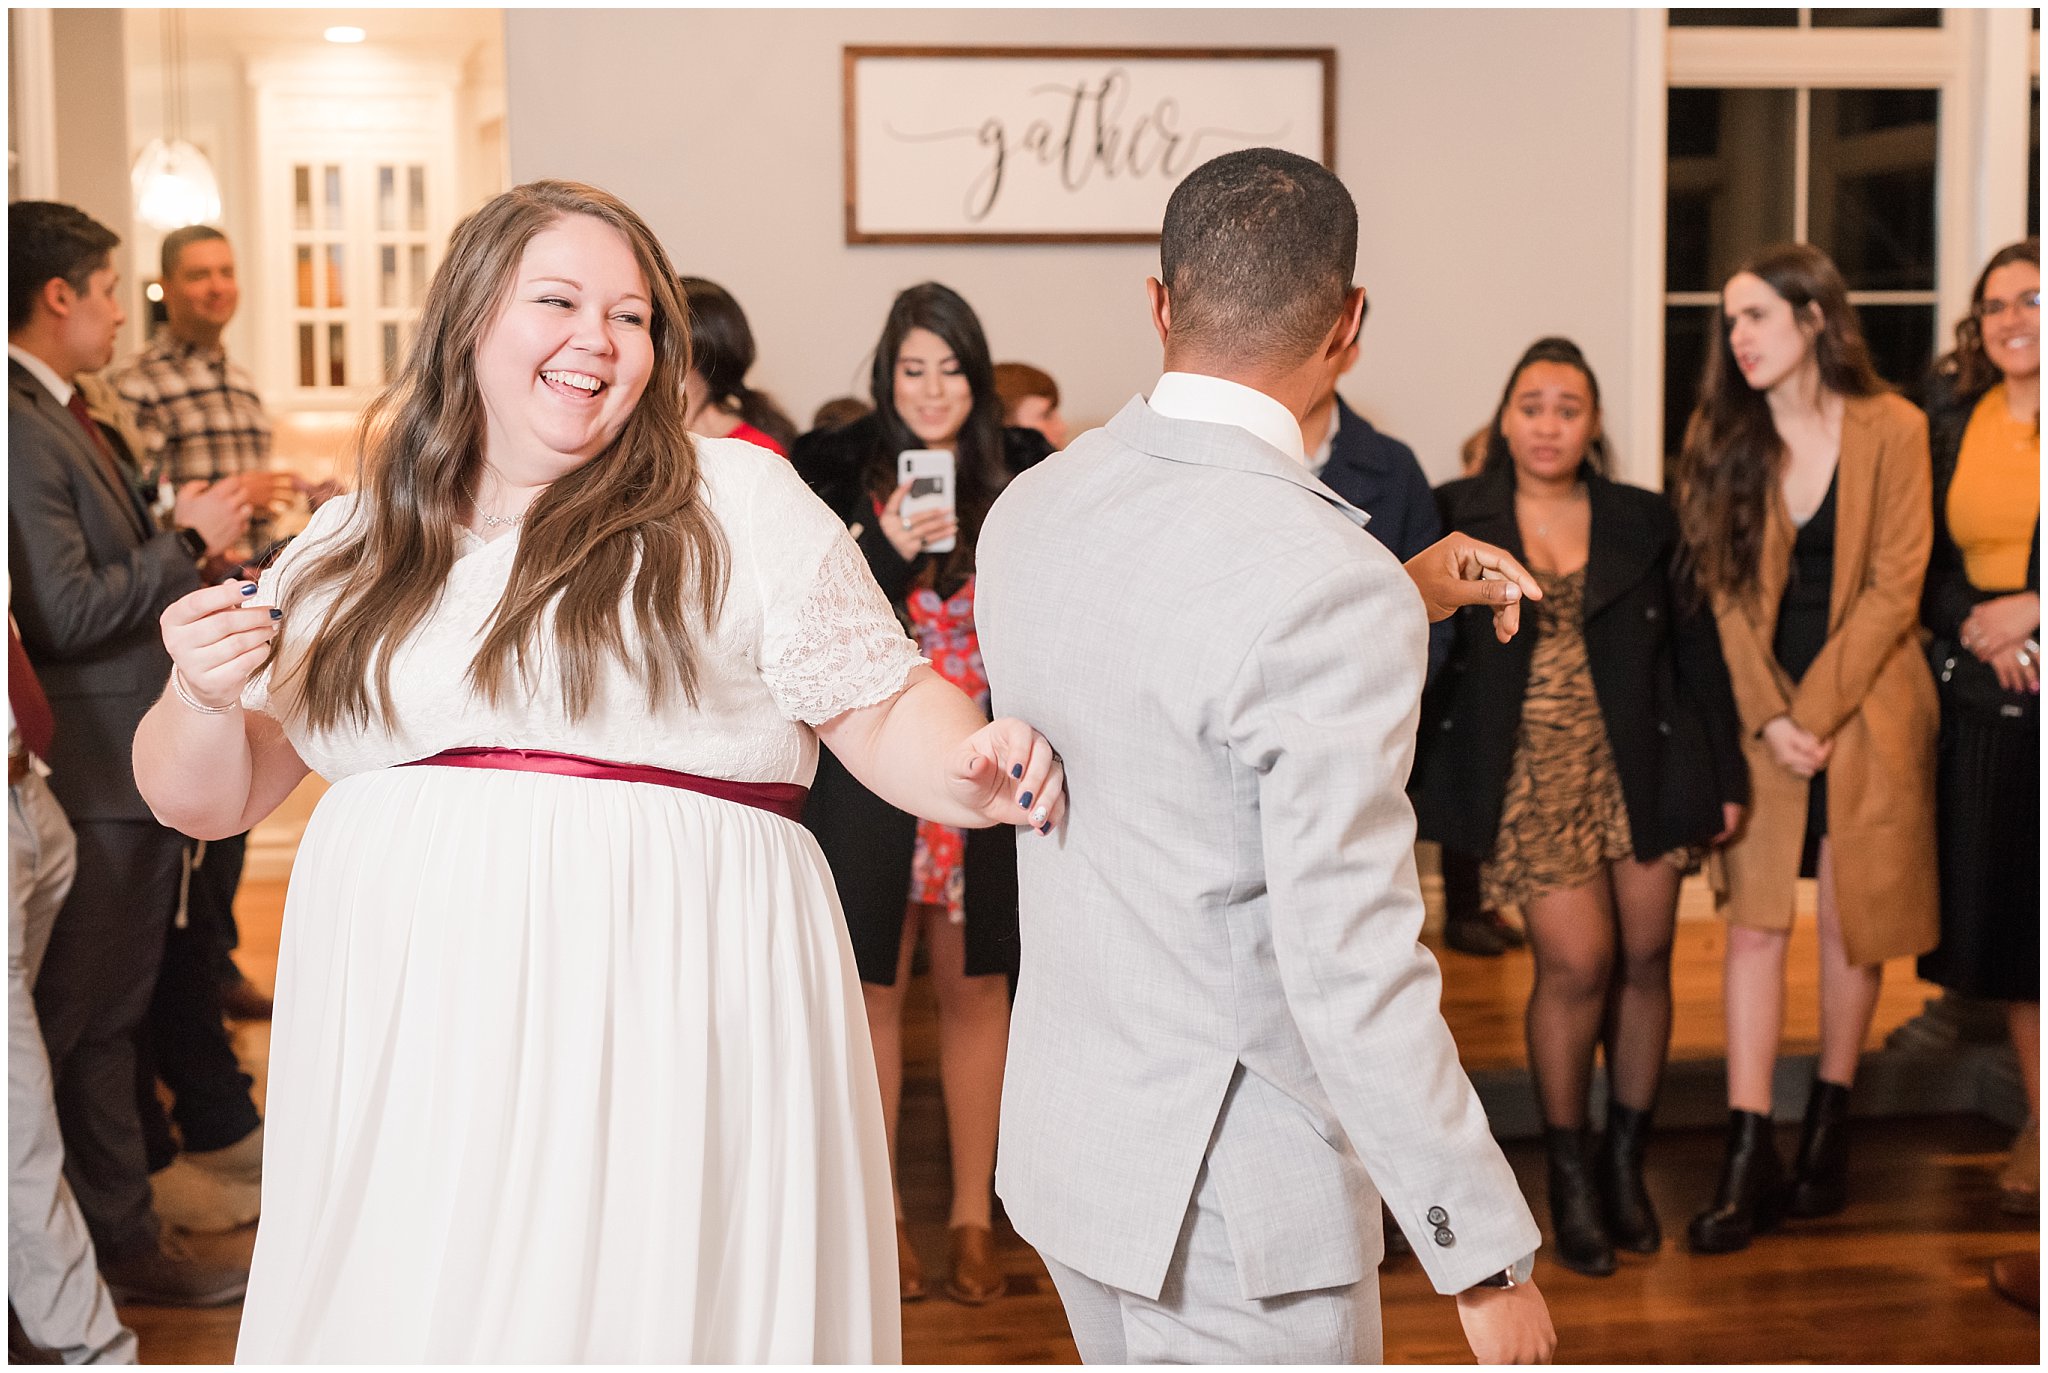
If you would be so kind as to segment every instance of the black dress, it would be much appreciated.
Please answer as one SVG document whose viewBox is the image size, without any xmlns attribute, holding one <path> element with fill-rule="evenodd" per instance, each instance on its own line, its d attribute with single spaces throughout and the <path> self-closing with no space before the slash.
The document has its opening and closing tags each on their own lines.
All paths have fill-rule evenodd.
<svg viewBox="0 0 2048 1373">
<path fill-rule="evenodd" d="M 883 986 L 895 983 L 916 845 L 917 819 L 870 792 L 827 750 L 822 750 L 803 818 L 832 869 L 862 982 Z M 872 413 L 841 428 L 802 435 L 790 454 L 796 470 L 844 523 L 860 529 L 856 539 L 881 590 L 907 624 L 906 599 L 935 554 L 905 560 L 885 538 L 864 474 L 870 463 L 895 451 L 878 416 Z M 965 974 L 1015 976 L 1019 956 L 1015 826 L 1000 825 L 966 832 L 963 859 Z M 1005 428 L 1003 464 L 1009 472 L 1020 471 L 1049 455 L 1051 447 L 1035 430 Z"/>
<path fill-rule="evenodd" d="M 1780 605 L 1773 645 L 1775 657 L 1795 684 L 1800 681 L 1818 656 L 1827 640 L 1835 544 L 1838 471 L 1817 511 L 1799 528 L 1792 550 L 1791 569 Z M 1800 877 L 1816 877 L 1819 843 L 1827 835 L 1827 774 L 1825 769 L 1812 778 Z"/>
</svg>

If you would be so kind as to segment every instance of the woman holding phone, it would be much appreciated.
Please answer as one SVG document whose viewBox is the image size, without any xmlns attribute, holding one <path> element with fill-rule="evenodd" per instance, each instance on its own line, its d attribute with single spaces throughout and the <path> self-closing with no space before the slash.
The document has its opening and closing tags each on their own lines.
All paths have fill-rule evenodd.
<svg viewBox="0 0 2048 1373">
<path fill-rule="evenodd" d="M 858 960 L 893 1161 L 900 1108 L 902 1073 L 901 1011 L 916 949 L 923 941 L 939 1004 L 941 1071 L 953 1162 L 947 1294 L 971 1306 L 992 1300 L 1004 1285 L 990 1242 L 991 1193 L 1009 1013 L 1008 982 L 1017 967 L 1017 895 L 1014 834 L 1006 829 L 968 832 L 903 812 L 865 788 L 844 769 L 823 758 L 805 816 L 832 868 Z M 988 694 L 973 623 L 975 546 L 983 518 L 1010 476 L 1052 451 L 1040 433 L 1004 426 L 989 351 L 979 320 L 960 295 L 935 282 L 901 292 L 892 305 L 875 351 L 870 379 L 874 411 L 842 428 L 805 435 L 791 453 L 798 472 L 849 527 L 878 582 L 939 674 L 984 704 Z M 912 500 L 904 453 L 952 455 L 952 507 Z M 926 1294 L 920 1262 L 902 1229 L 900 1191 L 897 1202 L 901 1296 L 912 1301 Z M 933 458 L 911 459 L 923 471 Z"/>
</svg>

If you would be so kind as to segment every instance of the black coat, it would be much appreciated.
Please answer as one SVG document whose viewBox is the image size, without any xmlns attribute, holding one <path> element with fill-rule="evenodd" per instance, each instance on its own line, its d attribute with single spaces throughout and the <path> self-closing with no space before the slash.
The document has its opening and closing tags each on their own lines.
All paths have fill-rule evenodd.
<svg viewBox="0 0 2048 1373">
<path fill-rule="evenodd" d="M 833 872 L 863 982 L 893 985 L 909 895 L 917 819 L 866 790 L 828 750 L 823 750 L 804 816 Z M 857 541 L 879 586 L 901 618 L 915 576 L 940 554 L 905 560 L 883 534 L 863 475 L 869 462 L 889 447 L 880 419 L 872 414 L 841 428 L 802 435 L 790 455 L 797 472 L 848 527 L 860 526 Z M 967 831 L 963 867 L 967 975 L 1015 973 L 1018 947 L 1015 827 L 1000 825 Z M 1006 467 L 1013 472 L 1043 459 L 1051 448 L 1035 430 L 1004 429 Z"/>
<path fill-rule="evenodd" d="M 1645 861 L 1684 845 L 1703 843 L 1722 830 L 1722 803 L 1747 803 L 1748 782 L 1732 691 L 1712 611 L 1685 593 L 1674 564 L 1679 541 L 1675 514 L 1662 495 L 1588 474 L 1591 520 L 1583 628 L 1592 679 L 1623 793 L 1636 857 Z M 1495 638 L 1489 609 L 1460 610 L 1450 668 L 1426 697 L 1411 788 L 1421 836 L 1474 855 L 1490 854 L 1497 836 L 1539 624 L 1533 609 L 1525 609 L 1519 633 L 1505 646 Z M 1511 467 L 1439 487 L 1444 525 L 1525 557 L 1514 509 L 1515 479 Z"/>
</svg>

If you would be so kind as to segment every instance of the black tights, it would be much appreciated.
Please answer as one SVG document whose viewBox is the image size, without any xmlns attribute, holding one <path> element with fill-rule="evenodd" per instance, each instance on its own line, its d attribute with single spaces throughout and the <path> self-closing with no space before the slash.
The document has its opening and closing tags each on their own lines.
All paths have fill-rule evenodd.
<svg viewBox="0 0 2048 1373">
<path fill-rule="evenodd" d="M 1662 859 L 1646 863 L 1618 860 L 1584 885 L 1545 893 L 1522 911 L 1534 958 L 1535 980 L 1525 1018 L 1529 1060 L 1545 1125 L 1563 1128 L 1584 1126 L 1595 1046 L 1604 1046 L 1610 1099 L 1640 1111 L 1653 1105 L 1668 1049 L 1672 1018 L 1670 964 L 1680 872 Z"/>
</svg>

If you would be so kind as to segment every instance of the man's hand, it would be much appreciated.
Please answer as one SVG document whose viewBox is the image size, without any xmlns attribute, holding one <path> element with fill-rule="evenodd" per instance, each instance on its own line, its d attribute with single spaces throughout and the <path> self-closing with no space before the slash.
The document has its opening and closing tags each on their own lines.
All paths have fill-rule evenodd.
<svg viewBox="0 0 2048 1373">
<path fill-rule="evenodd" d="M 172 517 L 175 525 L 193 529 L 204 539 L 208 556 L 217 557 L 246 533 L 252 512 L 240 477 L 229 477 L 210 484 L 198 480 L 186 483 L 178 489 Z"/>
<path fill-rule="evenodd" d="M 1496 636 L 1503 644 L 1509 641 L 1518 629 L 1521 599 L 1541 600 L 1541 588 L 1523 566 L 1505 551 L 1455 531 L 1406 562 L 1405 568 L 1423 598 L 1429 619 L 1436 623 L 1468 604 L 1492 606 Z"/>
<path fill-rule="evenodd" d="M 1475 1288 L 1459 1293 L 1455 1299 L 1468 1343 L 1480 1365 L 1550 1363 L 1555 1353 L 1556 1336 L 1546 1303 L 1533 1281 L 1510 1288 Z"/>
</svg>

